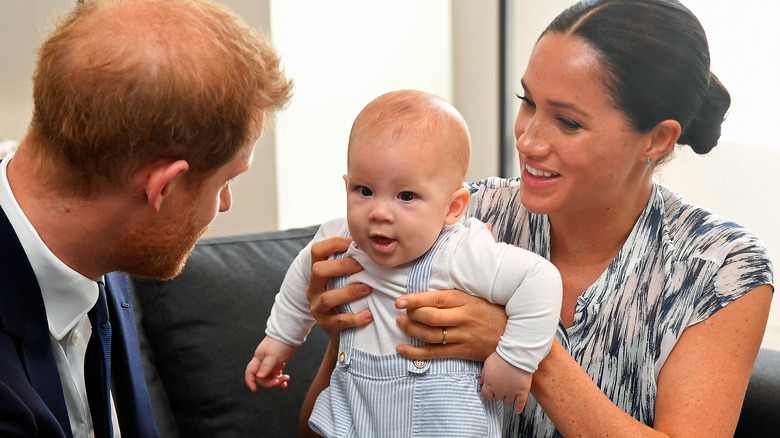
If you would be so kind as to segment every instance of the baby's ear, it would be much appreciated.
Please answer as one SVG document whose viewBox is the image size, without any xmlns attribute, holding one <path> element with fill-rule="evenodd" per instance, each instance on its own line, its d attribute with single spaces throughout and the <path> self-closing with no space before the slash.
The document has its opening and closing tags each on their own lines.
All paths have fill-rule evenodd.
<svg viewBox="0 0 780 438">
<path fill-rule="evenodd" d="M 453 193 L 447 214 L 445 218 L 445 225 L 450 225 L 457 222 L 465 212 L 465 210 L 468 205 L 470 197 L 468 189 L 464 188 L 460 188 Z"/>
</svg>

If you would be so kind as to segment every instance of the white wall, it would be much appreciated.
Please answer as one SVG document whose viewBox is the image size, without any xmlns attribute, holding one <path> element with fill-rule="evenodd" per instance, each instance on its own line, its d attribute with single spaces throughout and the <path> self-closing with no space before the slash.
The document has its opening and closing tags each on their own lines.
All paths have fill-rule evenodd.
<svg viewBox="0 0 780 438">
<path fill-rule="evenodd" d="M 32 111 L 31 82 L 37 48 L 49 27 L 49 17 L 55 12 L 65 10 L 74 3 L 70 0 L 40 0 L 32 1 L 0 0 L 0 57 L 2 64 L 0 71 L 0 140 L 12 140 L 18 142 L 26 132 Z"/>
<path fill-rule="evenodd" d="M 466 180 L 473 181 L 497 175 L 499 171 L 499 80 L 499 28 L 496 21 L 499 16 L 498 0 L 453 0 L 452 14 L 453 86 L 453 104 L 461 112 L 468 124 L 472 142 L 472 158 Z"/>
<path fill-rule="evenodd" d="M 230 211 L 219 214 L 212 224 L 208 236 L 239 234 L 278 228 L 276 176 L 276 131 L 271 120 L 255 147 L 253 162 L 249 171 L 242 175 L 231 184 L 234 202 Z M 231 8 L 252 27 L 270 36 L 270 23 L 269 0 L 221 0 Z"/>
</svg>

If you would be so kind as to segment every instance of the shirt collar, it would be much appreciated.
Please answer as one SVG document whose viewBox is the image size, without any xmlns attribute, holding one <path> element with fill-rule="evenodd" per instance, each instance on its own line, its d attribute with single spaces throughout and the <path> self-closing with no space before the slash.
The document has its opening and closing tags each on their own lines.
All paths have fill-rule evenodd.
<svg viewBox="0 0 780 438">
<path fill-rule="evenodd" d="M 33 269 L 41 289 L 51 335 L 59 341 L 81 320 L 94 305 L 97 300 L 98 288 L 95 282 L 73 270 L 55 256 L 44 243 L 19 206 L 11 190 L 7 177 L 7 166 L 13 157 L 13 153 L 0 161 L 0 203 L 22 246 Z"/>
</svg>

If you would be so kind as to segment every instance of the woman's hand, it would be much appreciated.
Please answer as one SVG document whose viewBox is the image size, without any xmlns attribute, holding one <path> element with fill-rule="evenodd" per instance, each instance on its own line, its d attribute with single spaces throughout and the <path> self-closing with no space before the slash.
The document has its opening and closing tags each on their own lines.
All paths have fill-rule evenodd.
<svg viewBox="0 0 780 438">
<path fill-rule="evenodd" d="M 371 292 L 371 288 L 363 284 L 355 283 L 339 289 L 326 290 L 328 280 L 332 277 L 356 273 L 364 269 L 352 257 L 336 260 L 328 260 L 333 254 L 346 251 L 353 240 L 349 237 L 333 237 L 313 244 L 311 251 L 312 264 L 307 296 L 311 306 L 311 313 L 321 328 L 328 334 L 330 341 L 320 367 L 308 391 L 301 410 L 300 421 L 301 437 L 317 436 L 308 425 L 308 420 L 317 397 L 329 384 L 330 376 L 335 366 L 338 349 L 340 330 L 350 327 L 359 327 L 370 323 L 373 319 L 370 311 L 366 310 L 357 314 L 337 313 L 335 307 L 366 296 Z"/>
<path fill-rule="evenodd" d="M 399 297 L 396 301 L 396 308 L 407 310 L 406 314 L 399 315 L 397 322 L 405 333 L 432 345 L 417 347 L 405 344 L 397 346 L 397 353 L 412 359 L 430 359 L 452 357 L 477 361 L 483 361 L 494 352 L 506 325 L 507 316 L 503 307 L 489 302 L 484 299 L 456 290 L 444 290 L 409 294 Z M 442 345 L 444 340 L 444 330 L 446 330 L 446 344 Z"/>
<path fill-rule="evenodd" d="M 333 237 L 314 244 L 311 249 L 312 261 L 311 274 L 307 291 L 307 298 L 311 305 L 311 312 L 317 323 L 329 336 L 331 340 L 338 345 L 339 331 L 349 327 L 359 327 L 370 323 L 373 319 L 369 309 L 356 314 L 339 313 L 335 310 L 336 306 L 354 301 L 367 295 L 371 292 L 371 288 L 363 284 L 355 283 L 339 289 L 327 290 L 326 286 L 330 277 L 352 274 L 364 269 L 352 257 L 336 260 L 327 259 L 336 253 L 346 251 L 353 239 L 347 237 Z"/>
</svg>

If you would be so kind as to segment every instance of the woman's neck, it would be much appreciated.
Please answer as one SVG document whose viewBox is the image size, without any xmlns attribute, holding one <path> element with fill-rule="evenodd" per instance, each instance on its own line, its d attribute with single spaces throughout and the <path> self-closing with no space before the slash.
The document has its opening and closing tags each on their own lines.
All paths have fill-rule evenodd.
<svg viewBox="0 0 780 438">
<path fill-rule="evenodd" d="M 612 262 L 624 245 L 646 205 L 650 195 L 650 187 L 645 194 L 627 198 L 637 200 L 629 204 L 624 202 L 620 205 L 593 207 L 585 211 L 570 212 L 563 214 L 550 214 L 550 260 L 559 270 L 563 283 L 563 295 L 561 318 L 566 327 L 572 327 L 576 311 L 576 304 L 580 295 L 598 279 Z"/>
<path fill-rule="evenodd" d="M 550 251 L 552 259 L 558 259 L 573 265 L 601 264 L 606 261 L 611 261 L 623 246 L 648 202 L 653 184 L 649 184 L 645 189 L 638 190 L 635 196 L 629 196 L 613 202 L 609 205 L 595 205 L 587 209 L 549 215 L 550 225 Z"/>
</svg>

